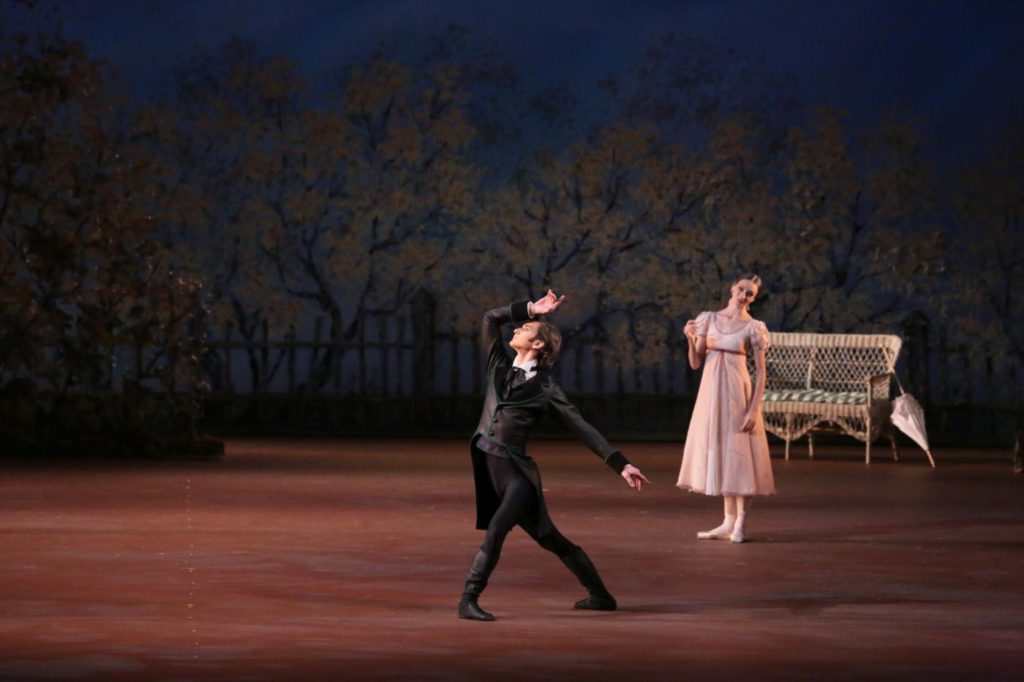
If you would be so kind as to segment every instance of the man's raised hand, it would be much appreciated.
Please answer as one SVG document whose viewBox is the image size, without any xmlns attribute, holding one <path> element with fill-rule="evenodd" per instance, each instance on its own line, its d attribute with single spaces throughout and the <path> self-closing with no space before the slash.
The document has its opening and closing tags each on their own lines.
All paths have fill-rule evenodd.
<svg viewBox="0 0 1024 682">
<path fill-rule="evenodd" d="M 531 304 L 532 312 L 535 315 L 541 315 L 550 313 L 557 309 L 565 299 L 565 295 L 558 297 L 550 288 L 546 295 L 537 301 Z"/>
</svg>

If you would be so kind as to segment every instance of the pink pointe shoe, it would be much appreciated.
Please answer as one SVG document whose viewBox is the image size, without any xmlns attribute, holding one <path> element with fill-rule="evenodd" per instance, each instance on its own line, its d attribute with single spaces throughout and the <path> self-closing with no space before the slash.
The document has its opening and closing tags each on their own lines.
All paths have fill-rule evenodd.
<svg viewBox="0 0 1024 682">
<path fill-rule="evenodd" d="M 702 540 L 719 539 L 730 539 L 734 526 L 734 519 L 727 516 L 719 527 L 713 529 L 708 531 L 702 531 L 697 533 L 697 538 Z"/>
<path fill-rule="evenodd" d="M 742 516 L 739 516 L 735 525 L 729 538 L 731 542 L 739 544 L 745 542 L 744 531 L 744 520 Z"/>
</svg>

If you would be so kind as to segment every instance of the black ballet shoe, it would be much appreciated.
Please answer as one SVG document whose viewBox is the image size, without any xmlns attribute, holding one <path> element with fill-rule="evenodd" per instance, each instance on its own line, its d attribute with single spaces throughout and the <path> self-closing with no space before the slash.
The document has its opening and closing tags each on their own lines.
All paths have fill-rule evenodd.
<svg viewBox="0 0 1024 682">
<path fill-rule="evenodd" d="M 488 622 L 495 620 L 494 616 L 480 608 L 477 602 L 476 598 L 468 598 L 464 597 L 459 603 L 458 614 L 459 618 L 463 619 Z"/>
<path fill-rule="evenodd" d="M 574 606 L 575 609 L 584 610 L 607 611 L 613 611 L 617 609 L 617 604 L 614 598 L 609 595 L 607 596 L 592 595 L 587 598 L 576 602 Z"/>
<path fill-rule="evenodd" d="M 463 594 L 459 603 L 458 612 L 458 618 L 479 621 L 495 621 L 494 616 L 480 608 L 477 602 L 480 595 L 486 586 L 489 577 L 497 562 L 497 556 L 491 556 L 481 548 L 474 556 Z"/>
<path fill-rule="evenodd" d="M 562 561 L 574 574 L 589 594 L 588 598 L 576 602 L 573 608 L 581 610 L 614 611 L 617 607 L 616 601 L 605 587 L 592 562 L 583 550 L 577 547 L 572 553 L 562 557 Z"/>
</svg>

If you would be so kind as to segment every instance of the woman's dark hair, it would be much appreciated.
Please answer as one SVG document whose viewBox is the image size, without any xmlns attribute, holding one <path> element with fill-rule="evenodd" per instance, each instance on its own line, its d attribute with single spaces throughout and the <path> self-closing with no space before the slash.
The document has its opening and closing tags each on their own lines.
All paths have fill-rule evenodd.
<svg viewBox="0 0 1024 682">
<path fill-rule="evenodd" d="M 740 275 L 735 281 L 734 279 L 733 285 L 744 279 L 750 280 L 758 289 L 758 293 L 759 295 L 763 287 L 763 283 L 760 277 L 757 274 L 751 273 Z"/>
</svg>

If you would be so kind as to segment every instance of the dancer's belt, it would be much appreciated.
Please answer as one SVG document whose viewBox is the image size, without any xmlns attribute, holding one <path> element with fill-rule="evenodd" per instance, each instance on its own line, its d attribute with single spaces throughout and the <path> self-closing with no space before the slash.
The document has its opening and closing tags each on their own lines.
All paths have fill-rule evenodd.
<svg viewBox="0 0 1024 682">
<path fill-rule="evenodd" d="M 476 440 L 476 447 L 482 451 L 491 455 L 501 458 L 509 459 L 511 456 L 506 446 L 503 445 L 490 440 L 482 436 Z"/>
<path fill-rule="evenodd" d="M 712 347 L 707 349 L 709 351 L 716 351 L 725 353 L 729 353 L 742 356 L 748 355 L 745 352 L 722 348 Z"/>
</svg>

